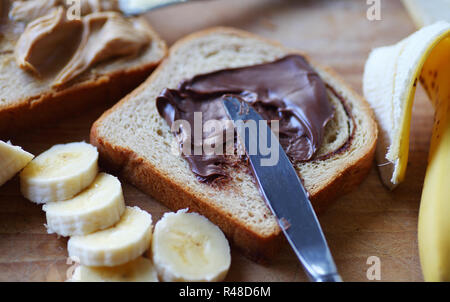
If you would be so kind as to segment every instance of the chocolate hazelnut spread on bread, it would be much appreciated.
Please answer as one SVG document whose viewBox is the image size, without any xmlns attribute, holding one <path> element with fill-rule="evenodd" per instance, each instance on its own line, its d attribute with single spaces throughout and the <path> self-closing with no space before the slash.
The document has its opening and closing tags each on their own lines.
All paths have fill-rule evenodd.
<svg viewBox="0 0 450 302">
<path fill-rule="evenodd" d="M 222 102 L 223 96 L 232 95 L 248 103 L 267 121 L 279 120 L 279 140 L 283 148 L 293 162 L 304 162 L 312 159 L 322 143 L 326 124 L 333 118 L 334 109 L 328 98 L 327 89 L 323 81 L 302 56 L 298 55 L 289 55 L 273 62 L 240 68 L 221 70 L 206 74 L 198 75 L 181 83 L 177 89 L 165 89 L 156 100 L 158 112 L 171 127 L 177 120 L 185 120 L 189 122 L 190 128 L 194 130 L 194 114 L 201 111 L 203 124 L 209 120 L 229 121 Z M 222 164 L 227 164 L 228 160 L 226 156 L 213 154 L 196 154 L 192 152 L 188 154 L 181 153 L 188 162 L 192 171 L 196 174 L 199 180 L 207 182 L 227 175 Z M 185 133 L 182 126 L 175 134 L 179 140 L 181 149 L 188 143 L 193 151 L 196 144 L 192 133 Z M 203 132 L 203 142 L 212 138 L 210 133 Z M 225 140 L 215 142 L 224 144 Z"/>
</svg>

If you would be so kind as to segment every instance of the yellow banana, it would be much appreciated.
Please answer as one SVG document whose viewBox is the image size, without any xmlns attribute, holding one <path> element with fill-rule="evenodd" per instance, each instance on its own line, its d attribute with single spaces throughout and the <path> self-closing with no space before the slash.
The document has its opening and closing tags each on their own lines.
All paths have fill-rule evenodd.
<svg viewBox="0 0 450 302">
<path fill-rule="evenodd" d="M 425 63 L 420 80 L 433 104 L 435 111 L 435 118 L 429 154 L 429 162 L 426 173 L 420 208 L 418 233 L 420 256 L 425 281 L 450 281 L 450 161 L 450 36 L 439 43 Z"/>
<path fill-rule="evenodd" d="M 380 128 L 380 139 L 377 146 L 377 158 L 383 183 L 393 190 L 404 178 L 407 164 L 409 141 L 409 129 L 416 84 L 419 79 L 433 104 L 435 111 L 435 120 L 429 154 L 429 162 L 425 178 L 419 217 L 418 235 L 420 256 L 425 281 L 450 281 L 450 131 L 450 22 L 440 21 L 421 29 L 395 45 L 376 49 L 371 53 L 365 67 L 363 83 L 364 95 L 374 109 Z"/>
</svg>

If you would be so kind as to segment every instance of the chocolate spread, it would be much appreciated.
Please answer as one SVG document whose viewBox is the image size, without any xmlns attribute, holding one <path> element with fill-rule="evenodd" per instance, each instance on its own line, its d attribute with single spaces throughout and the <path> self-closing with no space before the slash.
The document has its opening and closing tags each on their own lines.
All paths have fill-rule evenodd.
<svg viewBox="0 0 450 302">
<path fill-rule="evenodd" d="M 227 95 L 233 95 L 248 103 L 268 121 L 279 120 L 279 139 L 280 143 L 292 161 L 297 162 L 307 161 L 311 159 L 319 148 L 324 136 L 324 129 L 327 123 L 334 116 L 334 109 L 329 101 L 325 85 L 319 76 L 301 55 L 290 55 L 270 63 L 232 69 L 227 69 L 196 76 L 191 79 L 181 82 L 178 89 L 165 89 L 157 99 L 156 103 L 159 114 L 165 119 L 170 127 L 176 120 L 187 120 L 194 130 L 194 112 L 202 112 L 202 124 L 209 120 L 229 120 L 222 103 L 223 97 Z M 192 152 L 187 155 L 183 153 L 192 170 L 201 181 L 207 182 L 226 175 L 223 165 L 227 163 L 227 157 L 222 155 L 206 154 L 197 155 Z M 181 127 L 176 134 L 180 142 L 180 148 L 183 149 L 184 144 L 191 144 L 191 149 L 194 150 L 193 130 L 189 138 Z M 210 133 L 203 133 L 203 141 L 211 139 Z"/>
</svg>

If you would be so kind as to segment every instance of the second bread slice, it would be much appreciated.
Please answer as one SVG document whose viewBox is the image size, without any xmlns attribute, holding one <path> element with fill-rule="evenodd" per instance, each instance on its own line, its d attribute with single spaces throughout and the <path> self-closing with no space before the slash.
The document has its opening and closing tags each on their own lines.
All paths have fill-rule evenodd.
<svg viewBox="0 0 450 302">
<path fill-rule="evenodd" d="M 96 64 L 85 72 L 60 88 L 51 87 L 54 77 L 37 77 L 21 69 L 16 63 L 14 51 L 18 37 L 2 38 L 0 34 L 0 137 L 8 138 L 24 129 L 29 129 L 52 121 L 61 120 L 65 117 L 70 117 L 76 114 L 83 114 L 85 110 L 99 104 L 116 102 L 145 80 L 167 54 L 167 45 L 152 28 L 148 23 L 142 22 L 151 38 L 150 44 L 136 56 L 121 57 Z"/>
</svg>

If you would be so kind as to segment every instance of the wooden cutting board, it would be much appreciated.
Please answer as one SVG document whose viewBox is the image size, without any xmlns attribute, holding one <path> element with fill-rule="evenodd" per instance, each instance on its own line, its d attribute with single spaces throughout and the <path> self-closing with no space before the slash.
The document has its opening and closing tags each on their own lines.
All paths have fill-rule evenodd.
<svg viewBox="0 0 450 302">
<path fill-rule="evenodd" d="M 372 47 L 393 44 L 416 30 L 399 0 L 381 0 L 381 21 L 368 21 L 366 17 L 367 5 L 363 0 L 308 1 L 221 0 L 189 4 L 162 9 L 148 14 L 148 18 L 155 28 L 169 44 L 186 34 L 206 27 L 222 25 L 242 28 L 279 41 L 288 46 L 306 51 L 318 62 L 332 66 L 355 89 L 361 93 L 361 80 L 365 61 Z M 417 246 L 417 216 L 426 165 L 433 113 L 424 93 L 420 90 L 417 94 L 413 112 L 409 163 L 405 182 L 394 192 L 387 191 L 380 182 L 375 166 L 359 188 L 336 201 L 330 209 L 319 217 L 341 275 L 345 281 L 367 281 L 368 257 L 377 255 L 381 262 L 381 281 L 422 281 Z M 47 234 L 44 226 L 45 216 L 40 207 L 22 198 L 19 192 L 19 184 L 17 177 L 0 189 L 0 281 L 60 281 L 65 279 L 68 268 L 66 246 L 66 239 Z M 14 143 L 37 155 L 55 144 L 88 139 L 90 125 L 106 108 L 102 107 L 83 113 L 59 123 L 46 125 L 11 138 Z M 307 281 L 306 277 L 293 253 L 286 245 L 270 265 L 261 265 L 251 262 L 236 251 L 232 250 L 232 265 L 227 280 L 232 281 Z M 150 212 L 156 222 L 167 209 L 132 186 L 124 183 L 125 198 L 128 205 L 136 205 Z"/>
</svg>

